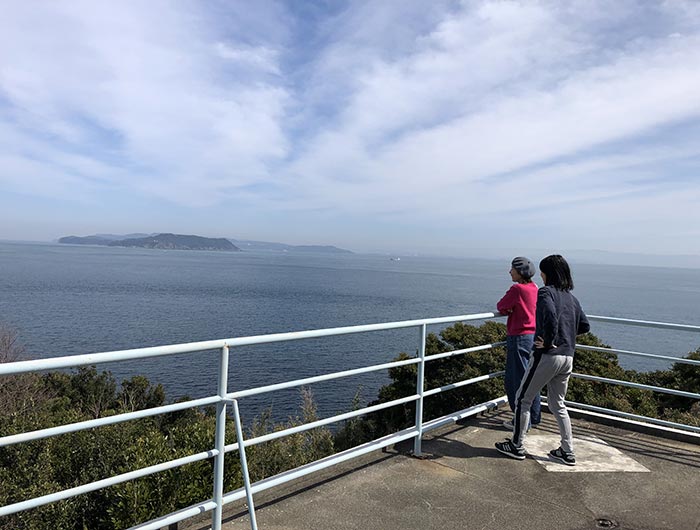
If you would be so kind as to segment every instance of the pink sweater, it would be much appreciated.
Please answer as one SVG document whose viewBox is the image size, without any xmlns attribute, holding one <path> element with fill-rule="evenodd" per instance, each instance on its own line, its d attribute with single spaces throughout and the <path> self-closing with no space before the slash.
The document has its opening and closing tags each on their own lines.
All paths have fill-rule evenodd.
<svg viewBox="0 0 700 530">
<path fill-rule="evenodd" d="M 507 335 L 517 335 L 534 334 L 536 325 L 535 313 L 538 293 L 538 286 L 533 282 L 523 284 L 519 283 L 514 283 L 511 287 L 497 304 L 498 311 L 508 314 L 507 325 Z"/>
</svg>

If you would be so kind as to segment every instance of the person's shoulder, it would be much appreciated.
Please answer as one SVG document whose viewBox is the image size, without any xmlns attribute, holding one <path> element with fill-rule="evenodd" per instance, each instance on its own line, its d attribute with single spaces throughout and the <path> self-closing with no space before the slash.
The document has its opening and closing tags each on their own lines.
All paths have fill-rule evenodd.
<svg viewBox="0 0 700 530">
<path fill-rule="evenodd" d="M 532 295 L 537 293 L 538 289 L 537 285 L 533 282 L 527 283 L 514 283 L 513 288 L 523 295 Z"/>
<path fill-rule="evenodd" d="M 554 296 L 555 288 L 551 286 L 546 285 L 541 287 L 538 290 L 538 297 Z"/>
</svg>

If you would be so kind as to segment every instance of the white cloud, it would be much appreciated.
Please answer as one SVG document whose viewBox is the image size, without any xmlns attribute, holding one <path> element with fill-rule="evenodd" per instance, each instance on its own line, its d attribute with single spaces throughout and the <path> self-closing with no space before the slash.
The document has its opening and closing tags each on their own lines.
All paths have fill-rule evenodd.
<svg viewBox="0 0 700 530">
<path fill-rule="evenodd" d="M 85 156 L 110 159 L 112 164 L 139 168 L 131 174 L 123 171 L 124 185 L 158 194 L 182 202 L 202 202 L 210 194 L 217 196 L 221 187 L 233 188 L 271 177 L 265 163 L 285 156 L 289 147 L 281 126 L 288 95 L 284 88 L 270 84 L 263 75 L 275 69 L 273 54 L 254 49 L 238 58 L 258 56 L 263 61 L 239 79 L 236 66 L 229 70 L 206 34 L 192 25 L 187 12 L 172 9 L 173 4 L 100 4 L 75 2 L 48 6 L 39 10 L 27 6 L 13 9 L 0 28 L 3 49 L 12 51 L 1 56 L 0 87 L 10 106 L 10 118 L 18 129 L 46 144 L 59 144 L 68 150 L 83 151 Z M 5 145 L 5 149 L 26 150 L 24 145 Z M 43 148 L 29 156 L 46 157 Z M 193 183 L 182 190 L 180 184 Z M 76 177 L 83 172 L 75 167 Z"/>
<path fill-rule="evenodd" d="M 596 233 L 614 243 L 604 228 L 624 214 L 628 245 L 642 245 L 643 236 L 632 232 L 641 225 L 654 236 L 700 222 L 696 209 L 673 209 L 674 200 L 684 205 L 699 192 L 700 178 L 665 183 L 681 166 L 692 173 L 700 150 L 700 11 L 695 1 L 529 2 L 486 0 L 478 2 L 403 2 L 381 1 L 353 2 L 325 15 L 319 6 L 305 19 L 298 4 L 237 2 L 222 4 L 157 2 L 10 4 L 0 19 L 0 185 L 9 192 L 98 202 L 114 190 L 194 208 L 234 203 L 261 214 L 310 220 L 320 209 L 344 216 L 406 225 L 417 223 L 437 231 L 456 227 L 490 229 L 508 245 L 508 222 L 486 222 L 515 214 L 539 227 L 544 221 L 537 209 L 555 211 L 561 228 L 595 208 Z M 688 137 L 678 144 L 679 134 L 663 134 L 673 128 L 687 128 Z"/>
</svg>

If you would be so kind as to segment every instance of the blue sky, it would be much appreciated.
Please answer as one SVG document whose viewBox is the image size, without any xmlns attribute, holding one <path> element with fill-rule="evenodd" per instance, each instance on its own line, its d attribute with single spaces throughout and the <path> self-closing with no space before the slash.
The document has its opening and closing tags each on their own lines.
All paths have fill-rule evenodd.
<svg viewBox="0 0 700 530">
<path fill-rule="evenodd" d="M 700 1 L 486 1 L 150 2 L 0 1 L 0 239 L 51 240 L 69 234 L 152 232 L 162 231 L 302 244 L 332 244 L 358 251 L 414 252 L 445 255 L 516 254 L 532 249 L 700 254 Z"/>
</svg>

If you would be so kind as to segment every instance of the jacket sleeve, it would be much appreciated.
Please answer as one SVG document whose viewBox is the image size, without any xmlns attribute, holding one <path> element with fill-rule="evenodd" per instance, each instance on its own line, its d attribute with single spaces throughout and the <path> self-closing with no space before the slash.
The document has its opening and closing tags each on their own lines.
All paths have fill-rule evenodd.
<svg viewBox="0 0 700 530">
<path fill-rule="evenodd" d="M 509 290 L 505 294 L 497 304 L 496 306 L 499 312 L 506 313 L 514 308 L 518 302 L 519 296 L 515 286 L 511 286 Z"/>
<path fill-rule="evenodd" d="M 543 350 L 549 350 L 554 346 L 553 342 L 558 328 L 558 317 L 554 300 L 550 292 L 542 287 L 538 292 L 538 296 L 536 309 L 537 329 L 543 340 Z"/>
<path fill-rule="evenodd" d="M 579 317 L 577 329 L 577 335 L 581 335 L 590 331 L 590 325 L 586 315 L 581 308 L 577 299 L 577 303 L 579 312 Z"/>
</svg>

